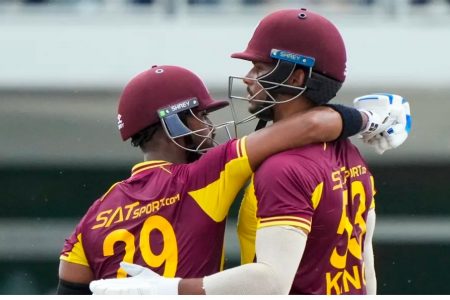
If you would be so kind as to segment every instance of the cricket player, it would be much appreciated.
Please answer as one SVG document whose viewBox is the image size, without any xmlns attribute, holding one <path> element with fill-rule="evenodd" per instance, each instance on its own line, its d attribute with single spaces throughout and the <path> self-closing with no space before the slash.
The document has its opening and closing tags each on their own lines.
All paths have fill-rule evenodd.
<svg viewBox="0 0 450 300">
<path fill-rule="evenodd" d="M 311 144 L 276 154 L 266 159 L 256 171 L 247 190 L 241 207 L 238 230 L 240 238 L 243 265 L 201 278 L 163 278 L 159 269 L 151 268 L 159 274 L 139 265 L 122 263 L 123 270 L 134 277 L 94 281 L 90 289 L 96 294 L 349 294 L 376 294 L 376 279 L 373 260 L 372 239 L 375 224 L 374 179 L 362 157 L 347 138 L 332 142 Z M 332 99 L 345 80 L 346 50 L 339 31 L 330 21 L 316 13 L 303 9 L 280 10 L 264 18 L 259 24 L 245 51 L 231 56 L 253 62 L 253 67 L 243 80 L 247 86 L 250 109 L 257 118 L 274 121 L 273 125 L 256 133 L 284 124 L 295 116 L 313 110 Z M 397 96 L 375 94 L 356 99 L 357 106 L 366 103 L 387 104 L 396 107 L 395 128 L 390 128 L 374 141 L 380 151 L 389 143 L 397 144 L 403 142 L 410 127 L 409 108 L 406 101 Z M 247 138 L 247 155 L 251 154 L 249 142 L 251 134 Z M 287 130 L 281 139 L 291 139 L 288 132 L 293 130 Z M 191 260 L 191 267 L 196 268 L 202 265 Z M 208 250 L 204 248 L 200 254 L 205 259 Z M 262 138 L 258 146 L 267 145 Z M 209 237 L 203 237 L 203 241 L 210 243 Z"/>
<path fill-rule="evenodd" d="M 296 115 L 289 119 L 240 139 L 234 139 L 213 149 L 215 131 L 227 127 L 229 123 L 214 125 L 207 118 L 207 113 L 226 106 L 229 102 L 213 100 L 202 81 L 191 71 L 175 66 L 155 66 L 133 78 L 126 86 L 121 96 L 118 109 L 118 126 L 123 140 L 131 139 L 132 144 L 142 149 L 145 161 L 134 166 L 131 171 L 131 177 L 115 184 L 99 199 L 94 202 L 66 242 L 60 257 L 59 283 L 58 294 L 84 294 L 89 293 L 88 283 L 93 280 L 103 278 L 124 278 L 128 273 L 118 264 L 123 261 L 150 267 L 160 274 L 169 277 L 201 277 L 220 271 L 223 264 L 223 250 L 225 221 L 229 208 L 240 189 L 265 158 L 277 152 L 311 143 L 335 139 L 343 132 L 354 134 L 362 129 L 362 114 L 355 109 L 347 108 L 353 116 L 346 123 L 347 130 L 342 131 L 342 120 L 340 114 L 328 107 L 320 107 Z M 199 153 L 211 149 L 199 159 Z M 272 141 L 262 146 L 266 140 Z"/>
</svg>

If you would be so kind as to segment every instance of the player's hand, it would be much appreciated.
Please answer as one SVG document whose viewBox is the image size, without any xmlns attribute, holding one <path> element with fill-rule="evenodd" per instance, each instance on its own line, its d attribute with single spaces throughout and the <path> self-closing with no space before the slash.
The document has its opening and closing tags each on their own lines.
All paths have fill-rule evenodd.
<svg viewBox="0 0 450 300">
<path fill-rule="evenodd" d="M 165 278 L 149 269 L 139 265 L 121 262 L 120 265 L 131 277 L 116 279 L 108 279 L 92 281 L 90 284 L 90 289 L 94 295 L 171 295 L 178 295 L 178 284 L 181 279 L 179 278 Z"/>
<path fill-rule="evenodd" d="M 378 154 L 382 154 L 386 150 L 397 148 L 406 140 L 410 131 L 411 125 L 410 107 L 408 101 L 399 95 L 384 93 L 378 93 L 362 96 L 354 99 L 354 106 L 361 111 L 363 111 L 368 115 L 369 119 L 367 126 L 360 134 L 363 141 L 373 147 Z"/>
</svg>

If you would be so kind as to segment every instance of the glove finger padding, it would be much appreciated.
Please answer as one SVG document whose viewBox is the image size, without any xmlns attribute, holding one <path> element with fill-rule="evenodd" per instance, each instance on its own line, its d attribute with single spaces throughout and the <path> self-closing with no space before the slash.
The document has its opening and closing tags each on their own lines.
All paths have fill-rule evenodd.
<svg viewBox="0 0 450 300">
<path fill-rule="evenodd" d="M 90 282 L 89 288 L 90 288 L 94 295 L 110 295 L 115 294 L 115 293 L 112 288 L 112 287 L 116 286 L 117 282 L 118 279 L 109 279 L 103 280 L 105 279 L 99 279 L 101 280 L 97 280 Z"/>
<path fill-rule="evenodd" d="M 89 287 L 92 293 L 95 294 L 103 294 L 105 291 L 105 287 L 101 284 L 102 280 L 95 280 L 90 282 Z"/>
<path fill-rule="evenodd" d="M 391 148 L 396 148 L 402 144 L 407 138 L 408 134 L 405 129 L 405 125 L 401 124 L 396 124 L 398 125 L 394 125 L 388 129 L 384 135 L 389 144 Z"/>
<path fill-rule="evenodd" d="M 398 147 L 407 139 L 411 126 L 410 106 L 407 100 L 398 95 L 383 93 L 377 93 L 359 97 L 354 100 L 354 106 L 367 114 L 369 118 L 367 127 L 361 133 L 361 137 L 363 141 L 373 147 L 378 154 L 382 154 L 384 151 Z"/>
<path fill-rule="evenodd" d="M 377 153 L 381 155 L 382 154 L 387 150 L 388 144 L 388 143 L 385 138 L 379 135 L 373 137 L 369 140 L 366 142 L 374 148 L 376 152 Z"/>
<path fill-rule="evenodd" d="M 367 126 L 366 127 L 361 134 L 363 138 L 367 140 L 381 133 L 386 130 L 392 125 L 394 121 L 389 115 L 384 117 L 384 119 L 383 119 L 377 114 L 366 110 L 360 109 L 360 111 L 364 112 L 367 114 L 368 118 Z"/>
<path fill-rule="evenodd" d="M 391 109 L 390 104 L 389 96 L 384 94 L 371 94 L 358 97 L 353 100 L 354 106 L 357 109 L 362 110 L 366 110 L 378 115 L 382 120 L 389 116 L 389 113 Z"/>
<path fill-rule="evenodd" d="M 154 294 L 158 294 L 159 290 L 155 282 L 152 282 L 152 278 L 144 277 L 139 276 L 117 279 L 105 279 L 92 281 L 90 284 L 90 289 L 94 295 L 133 295 Z"/>
</svg>

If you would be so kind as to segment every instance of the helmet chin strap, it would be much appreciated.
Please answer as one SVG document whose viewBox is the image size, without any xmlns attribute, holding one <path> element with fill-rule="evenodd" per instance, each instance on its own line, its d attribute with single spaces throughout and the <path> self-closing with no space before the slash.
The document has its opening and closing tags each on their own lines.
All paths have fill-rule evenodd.
<svg viewBox="0 0 450 300">
<path fill-rule="evenodd" d="M 267 120 L 259 119 L 254 131 L 257 131 L 263 128 L 265 128 L 268 122 Z"/>
</svg>

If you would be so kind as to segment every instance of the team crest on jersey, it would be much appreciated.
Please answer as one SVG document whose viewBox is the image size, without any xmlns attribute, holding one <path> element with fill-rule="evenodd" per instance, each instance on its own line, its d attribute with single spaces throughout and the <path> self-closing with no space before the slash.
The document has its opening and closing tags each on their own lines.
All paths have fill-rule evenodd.
<svg viewBox="0 0 450 300">
<path fill-rule="evenodd" d="M 121 114 L 118 114 L 117 119 L 117 123 L 119 131 L 120 130 L 124 127 L 124 123 L 123 123 Z"/>
</svg>

